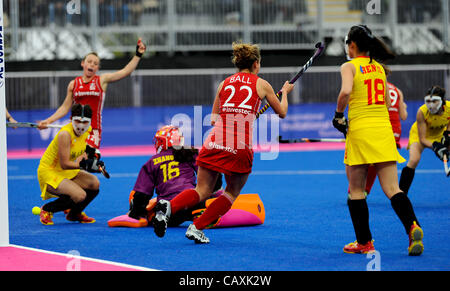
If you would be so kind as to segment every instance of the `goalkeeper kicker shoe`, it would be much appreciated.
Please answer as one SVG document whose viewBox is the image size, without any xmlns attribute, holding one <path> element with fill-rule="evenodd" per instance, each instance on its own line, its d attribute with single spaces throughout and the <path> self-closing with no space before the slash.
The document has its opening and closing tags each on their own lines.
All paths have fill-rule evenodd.
<svg viewBox="0 0 450 291">
<path fill-rule="evenodd" d="M 348 244 L 344 247 L 343 251 L 346 253 L 361 254 L 373 253 L 375 250 L 373 242 L 373 241 L 374 240 L 370 241 L 365 244 L 360 244 L 356 241 Z"/>
<path fill-rule="evenodd" d="M 421 255 L 424 249 L 424 246 L 422 241 L 423 237 L 423 230 L 419 227 L 415 221 L 414 221 L 412 226 L 411 227 L 409 235 L 409 241 L 408 254 L 411 256 L 417 256 Z"/>
<path fill-rule="evenodd" d="M 202 230 L 198 230 L 195 226 L 194 224 L 190 224 L 187 230 L 185 235 L 188 239 L 193 240 L 198 244 L 206 244 L 210 242 L 209 238 L 207 238 L 204 234 Z"/>
<path fill-rule="evenodd" d="M 161 200 L 157 202 L 154 209 L 155 213 L 153 220 L 152 219 L 155 234 L 159 237 L 163 237 L 165 234 L 171 214 L 171 205 L 169 201 L 161 199 Z"/>
</svg>

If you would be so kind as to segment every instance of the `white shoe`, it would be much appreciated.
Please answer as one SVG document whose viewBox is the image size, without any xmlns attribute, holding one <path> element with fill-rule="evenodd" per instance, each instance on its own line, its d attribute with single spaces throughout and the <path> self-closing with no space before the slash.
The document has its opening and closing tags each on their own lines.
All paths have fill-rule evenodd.
<svg viewBox="0 0 450 291">
<path fill-rule="evenodd" d="M 206 237 L 202 230 L 198 230 L 195 226 L 194 224 L 190 224 L 187 230 L 185 235 L 188 239 L 193 240 L 198 244 L 205 244 L 210 242 L 209 238 Z"/>
<path fill-rule="evenodd" d="M 153 221 L 153 225 L 155 234 L 159 237 L 163 237 L 165 234 L 171 214 L 171 205 L 169 201 L 167 200 L 160 200 L 155 206 L 155 216 L 152 221 Z"/>
</svg>

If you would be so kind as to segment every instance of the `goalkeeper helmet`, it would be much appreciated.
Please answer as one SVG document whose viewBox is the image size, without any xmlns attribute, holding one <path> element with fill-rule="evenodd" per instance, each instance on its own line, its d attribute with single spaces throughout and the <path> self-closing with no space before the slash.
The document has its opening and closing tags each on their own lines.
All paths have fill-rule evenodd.
<svg viewBox="0 0 450 291">
<path fill-rule="evenodd" d="M 184 138 L 181 130 L 177 127 L 171 125 L 167 125 L 160 128 L 156 133 L 154 138 L 154 142 L 157 153 L 161 152 L 162 150 L 166 150 L 172 147 L 176 149 L 181 148 L 184 144 Z"/>
<path fill-rule="evenodd" d="M 446 100 L 445 95 L 445 89 L 438 86 L 433 86 L 427 91 L 427 95 L 424 98 L 428 109 L 431 114 L 437 114 L 441 108 L 445 105 Z"/>
</svg>

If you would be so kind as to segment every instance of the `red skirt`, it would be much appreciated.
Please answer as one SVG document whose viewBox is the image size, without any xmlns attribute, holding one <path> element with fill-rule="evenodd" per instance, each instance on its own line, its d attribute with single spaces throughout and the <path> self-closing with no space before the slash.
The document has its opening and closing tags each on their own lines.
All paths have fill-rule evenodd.
<svg viewBox="0 0 450 291">
<path fill-rule="evenodd" d="M 253 150 L 249 149 L 237 149 L 233 150 L 229 149 L 206 148 L 203 146 L 198 156 L 197 161 L 197 165 L 214 171 L 222 173 L 226 175 L 241 174 L 247 174 L 251 173 L 253 161 Z"/>
</svg>

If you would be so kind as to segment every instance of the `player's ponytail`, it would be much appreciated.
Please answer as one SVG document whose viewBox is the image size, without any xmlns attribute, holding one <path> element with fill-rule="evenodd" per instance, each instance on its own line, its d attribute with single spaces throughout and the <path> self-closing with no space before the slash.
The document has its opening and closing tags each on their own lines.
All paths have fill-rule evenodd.
<svg viewBox="0 0 450 291">
<path fill-rule="evenodd" d="M 359 51 L 368 53 L 370 57 L 370 62 L 374 59 L 379 62 L 383 63 L 386 61 L 395 57 L 395 55 L 381 39 L 372 34 L 372 32 L 367 26 L 363 25 L 352 26 L 348 35 L 348 41 L 354 41 L 357 46 Z"/>
<path fill-rule="evenodd" d="M 395 54 L 390 50 L 384 42 L 384 41 L 377 37 L 374 37 L 372 42 L 371 49 L 369 52 L 371 59 L 374 59 L 382 63 L 383 63 L 388 60 L 395 58 Z"/>
</svg>

